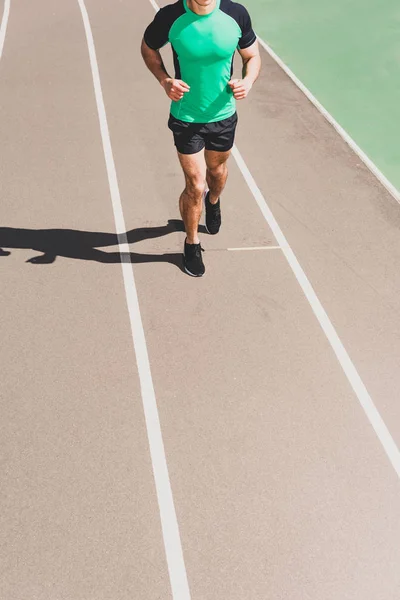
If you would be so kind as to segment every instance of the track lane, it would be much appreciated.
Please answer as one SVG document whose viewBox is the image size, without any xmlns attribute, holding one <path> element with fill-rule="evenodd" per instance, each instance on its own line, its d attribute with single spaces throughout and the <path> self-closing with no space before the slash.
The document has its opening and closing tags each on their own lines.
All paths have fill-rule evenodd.
<svg viewBox="0 0 400 600">
<path fill-rule="evenodd" d="M 154 265 L 142 264 L 134 266 L 143 313 L 171 476 L 193 597 L 249 598 L 269 597 L 352 598 L 358 595 L 373 599 L 380 593 L 392 596 L 397 587 L 396 544 L 398 482 L 374 435 L 285 263 L 279 256 L 248 257 L 250 253 L 206 253 L 218 241 L 202 235 L 208 269 L 203 281 L 185 279 L 170 257 Z M 176 201 L 182 182 L 165 120 L 168 108 L 162 94 L 143 67 L 138 51 L 141 33 L 153 13 L 143 6 L 143 24 L 127 1 L 120 4 L 118 11 L 106 1 L 101 12 L 89 1 L 103 77 L 117 164 L 122 164 L 121 185 L 132 192 L 124 195 L 124 210 L 128 218 L 152 226 L 178 215 Z M 229 246 L 241 232 L 231 214 L 240 216 L 248 206 L 247 236 L 257 235 L 261 221 L 233 163 L 223 211 L 228 221 L 223 236 Z M 181 250 L 182 234 L 177 233 L 142 243 L 149 251 Z M 250 132 L 251 158 L 263 156 L 261 144 L 254 145 L 259 110 L 252 105 L 253 120 L 242 131 Z M 139 157 L 145 155 L 149 161 L 144 172 Z M 107 30 L 101 26 L 103 20 L 114 25 Z M 118 40 L 110 32 L 118 30 Z"/>
<path fill-rule="evenodd" d="M 164 599 L 170 597 L 168 577 L 141 402 L 120 267 L 116 253 L 113 220 L 82 20 L 76 3 L 29 2 L 14 0 L 8 29 L 0 76 L 2 157 L 1 164 L 2 219 L 0 236 L 12 254 L 0 258 L 2 287 L 0 335 L 3 341 L 1 392 L 1 441 L 3 498 L 1 506 L 2 536 L 1 562 L 4 566 L 0 587 L 0 596 L 11 600 L 69 598 L 80 600 L 141 597 Z M 45 252 L 55 261 L 48 264 L 33 264 L 24 262 Z M 110 265 L 102 252 L 115 252 Z"/>
</svg>

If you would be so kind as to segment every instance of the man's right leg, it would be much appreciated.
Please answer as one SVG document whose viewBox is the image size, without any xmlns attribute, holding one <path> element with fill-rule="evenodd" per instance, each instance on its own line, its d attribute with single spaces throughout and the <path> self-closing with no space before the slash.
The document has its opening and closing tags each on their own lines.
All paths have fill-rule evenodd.
<svg viewBox="0 0 400 600">
<path fill-rule="evenodd" d="M 184 269 L 190 275 L 197 277 L 204 275 L 205 269 L 201 253 L 202 251 L 198 235 L 198 227 L 202 211 L 203 196 L 205 188 L 205 169 L 204 152 L 202 151 L 192 154 L 183 154 L 178 151 L 178 156 L 184 173 L 186 185 L 180 197 L 179 204 L 181 215 L 185 226 L 186 236 L 183 255 Z"/>
<path fill-rule="evenodd" d="M 185 226 L 188 244 L 199 244 L 198 227 L 202 211 L 203 196 L 205 188 L 205 173 L 206 169 L 203 150 L 195 154 L 182 154 L 178 152 L 178 157 L 184 173 L 186 185 L 184 190 L 181 195 L 179 201 L 180 212 Z"/>
</svg>

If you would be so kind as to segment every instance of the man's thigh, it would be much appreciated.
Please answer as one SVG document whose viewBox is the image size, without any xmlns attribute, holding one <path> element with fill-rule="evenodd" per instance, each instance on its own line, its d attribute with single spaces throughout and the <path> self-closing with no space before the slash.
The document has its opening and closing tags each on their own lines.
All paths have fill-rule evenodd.
<svg viewBox="0 0 400 600">
<path fill-rule="evenodd" d="M 216 169 L 227 162 L 231 154 L 231 150 L 224 152 L 215 151 L 211 150 L 205 150 L 204 156 L 207 169 L 211 170 L 211 171 Z"/>
<path fill-rule="evenodd" d="M 178 152 L 178 157 L 185 176 L 186 181 L 189 181 L 198 185 L 205 181 L 206 165 L 204 157 L 204 152 L 203 150 L 194 154 L 185 154 Z"/>
</svg>

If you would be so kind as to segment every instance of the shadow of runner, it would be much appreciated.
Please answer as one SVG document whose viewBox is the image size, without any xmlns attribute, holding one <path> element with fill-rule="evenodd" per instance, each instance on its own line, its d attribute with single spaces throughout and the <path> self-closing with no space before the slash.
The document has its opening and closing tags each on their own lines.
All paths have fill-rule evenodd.
<svg viewBox="0 0 400 600">
<path fill-rule="evenodd" d="M 33 264 L 52 264 L 58 256 L 82 260 L 89 260 L 108 264 L 126 262 L 129 257 L 124 253 L 122 257 L 120 252 L 105 252 L 97 248 L 102 247 L 118 245 L 117 234 L 113 233 L 92 232 L 66 229 L 45 229 L 41 230 L 0 227 L 0 256 L 9 256 L 10 252 L 2 248 L 30 249 L 42 253 L 26 261 Z M 131 230 L 126 233 L 128 244 L 135 243 L 148 239 L 158 238 L 177 231 L 184 231 L 183 221 L 176 219 L 169 219 L 167 225 L 156 227 L 144 227 Z M 177 266 L 182 270 L 181 253 L 146 254 L 131 252 L 129 256 L 132 263 L 168 262 Z M 199 231 L 205 231 L 204 226 L 200 226 Z"/>
</svg>

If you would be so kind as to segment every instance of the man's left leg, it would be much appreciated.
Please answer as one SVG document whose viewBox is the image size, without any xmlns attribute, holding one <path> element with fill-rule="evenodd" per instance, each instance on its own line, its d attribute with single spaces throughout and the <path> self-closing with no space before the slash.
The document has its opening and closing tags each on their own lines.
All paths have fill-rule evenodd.
<svg viewBox="0 0 400 600">
<path fill-rule="evenodd" d="M 215 234 L 219 231 L 221 224 L 220 196 L 225 186 L 227 180 L 228 172 L 227 162 L 230 155 L 231 151 L 222 152 L 210 150 L 205 150 L 205 159 L 207 168 L 206 173 L 206 180 L 208 185 L 209 191 L 206 196 L 205 200 L 206 218 L 206 225 L 207 231 L 211 234 Z"/>
</svg>

